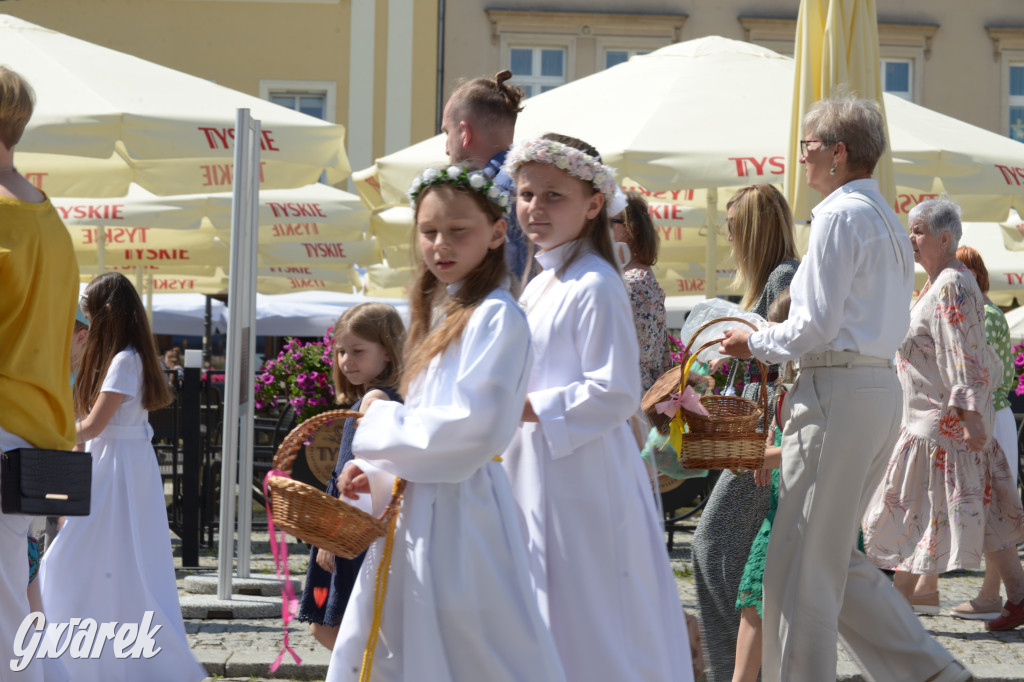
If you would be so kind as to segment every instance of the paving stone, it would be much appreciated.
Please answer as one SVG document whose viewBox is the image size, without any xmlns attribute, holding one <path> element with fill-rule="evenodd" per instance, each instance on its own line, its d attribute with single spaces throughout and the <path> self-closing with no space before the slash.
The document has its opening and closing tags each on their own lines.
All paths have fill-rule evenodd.
<svg viewBox="0 0 1024 682">
<path fill-rule="evenodd" d="M 275 618 L 266 619 L 186 619 L 186 633 L 193 650 L 211 674 L 220 675 L 217 682 L 264 682 L 283 679 L 320 680 L 325 677 L 330 656 L 328 651 L 318 644 L 309 632 L 308 624 L 293 621 L 289 626 L 290 644 L 303 660 L 303 666 L 296 666 L 287 654 L 281 668 L 271 675 L 268 667 L 282 649 L 283 633 L 278 602 Z M 948 615 L 948 609 L 974 596 L 980 586 L 983 573 L 979 571 L 958 571 L 940 577 L 940 604 L 944 611 L 937 616 L 922 617 L 923 624 L 935 637 L 973 672 L 977 682 L 1024 682 L 1024 628 L 1000 633 L 986 632 L 983 622 L 958 619 Z M 677 532 L 670 557 L 680 597 L 686 609 L 699 617 L 689 549 L 691 532 Z M 253 545 L 251 573 L 256 576 L 273 576 L 274 570 L 266 533 L 255 533 Z M 288 565 L 293 578 L 304 581 L 309 555 L 307 546 L 292 539 L 288 546 Z M 863 678 L 849 655 L 838 646 L 837 682 L 863 682 Z M 179 569 L 179 594 L 185 598 L 184 582 L 187 575 L 216 572 L 216 552 L 200 558 L 201 569 Z"/>
</svg>

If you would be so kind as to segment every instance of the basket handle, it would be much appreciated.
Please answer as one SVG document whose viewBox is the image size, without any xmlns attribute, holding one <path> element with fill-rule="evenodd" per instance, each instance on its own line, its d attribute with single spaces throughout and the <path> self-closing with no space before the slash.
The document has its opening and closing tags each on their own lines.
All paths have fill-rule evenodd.
<svg viewBox="0 0 1024 682">
<path fill-rule="evenodd" d="M 305 441 L 309 439 L 319 428 L 338 419 L 357 418 L 364 416 L 359 411 L 339 409 L 325 412 L 305 420 L 292 429 L 279 446 L 275 454 L 273 462 L 273 468 L 291 475 L 292 467 L 299 450 Z"/>
<path fill-rule="evenodd" d="M 722 337 L 707 342 L 694 352 L 687 351 L 688 356 L 683 366 L 680 376 L 679 392 L 681 393 L 685 388 L 690 370 L 700 352 L 726 339 Z M 759 394 L 764 422 L 764 433 L 770 427 L 767 407 L 768 403 L 766 386 L 767 376 L 767 368 L 759 359 L 752 357 L 759 367 L 760 381 L 760 389 Z M 699 334 L 711 325 L 726 321 L 735 321 L 746 325 L 755 331 L 759 331 L 756 326 L 743 318 L 733 317 L 721 317 L 709 321 L 696 330 L 692 336 L 687 348 L 688 350 Z"/>
</svg>

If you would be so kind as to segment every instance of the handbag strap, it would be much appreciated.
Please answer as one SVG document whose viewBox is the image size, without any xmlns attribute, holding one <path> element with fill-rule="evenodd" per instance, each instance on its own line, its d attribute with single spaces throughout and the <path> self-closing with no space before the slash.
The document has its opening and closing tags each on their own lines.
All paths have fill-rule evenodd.
<svg viewBox="0 0 1024 682">
<path fill-rule="evenodd" d="M 905 270 L 904 260 L 902 251 L 898 243 L 894 229 L 889 218 L 874 199 L 867 195 L 860 192 L 851 192 L 848 196 L 868 204 L 875 210 L 882 219 L 887 229 L 891 244 L 893 248 L 896 259 L 901 271 Z"/>
</svg>

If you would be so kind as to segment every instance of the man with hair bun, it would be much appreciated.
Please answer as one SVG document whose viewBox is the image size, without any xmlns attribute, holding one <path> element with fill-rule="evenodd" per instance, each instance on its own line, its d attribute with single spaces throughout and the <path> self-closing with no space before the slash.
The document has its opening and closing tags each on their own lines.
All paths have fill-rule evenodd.
<svg viewBox="0 0 1024 682">
<path fill-rule="evenodd" d="M 523 90 L 505 83 L 514 75 L 508 70 L 503 70 L 491 78 L 481 77 L 462 83 L 453 93 L 446 104 L 442 118 L 442 130 L 446 135 L 446 151 L 452 163 L 462 163 L 480 168 L 502 189 L 515 198 L 515 181 L 501 170 L 508 150 L 512 143 L 518 114 L 522 109 L 520 103 L 524 96 Z M 506 251 L 508 264 L 518 289 L 525 284 L 532 275 L 532 246 L 520 227 L 514 211 L 507 216 Z"/>
</svg>

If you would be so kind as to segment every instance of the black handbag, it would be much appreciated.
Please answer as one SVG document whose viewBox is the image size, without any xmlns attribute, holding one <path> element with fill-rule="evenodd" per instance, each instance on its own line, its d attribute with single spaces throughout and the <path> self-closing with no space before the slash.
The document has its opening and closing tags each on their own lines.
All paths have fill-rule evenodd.
<svg viewBox="0 0 1024 682">
<path fill-rule="evenodd" d="M 0 452 L 0 507 L 3 513 L 39 516 L 87 516 L 90 512 L 92 458 L 90 453 L 30 448 L 19 448 Z"/>
</svg>

